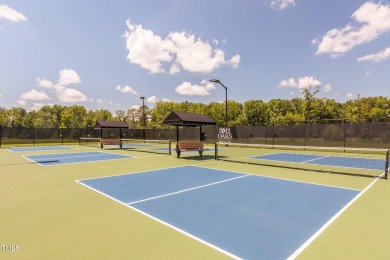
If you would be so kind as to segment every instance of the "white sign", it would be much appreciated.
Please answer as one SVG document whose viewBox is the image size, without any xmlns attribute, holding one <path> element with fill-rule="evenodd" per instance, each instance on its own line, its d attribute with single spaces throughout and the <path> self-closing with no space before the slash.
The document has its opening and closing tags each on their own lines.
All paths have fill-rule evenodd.
<svg viewBox="0 0 390 260">
<path fill-rule="evenodd" d="M 219 142 L 225 142 L 230 143 L 232 138 L 233 138 L 231 131 L 231 129 L 229 128 L 219 128 L 218 136 Z"/>
</svg>

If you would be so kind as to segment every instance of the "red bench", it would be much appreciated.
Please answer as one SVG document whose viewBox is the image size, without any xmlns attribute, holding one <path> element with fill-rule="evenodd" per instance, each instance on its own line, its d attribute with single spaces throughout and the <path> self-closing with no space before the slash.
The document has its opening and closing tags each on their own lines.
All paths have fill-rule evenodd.
<svg viewBox="0 0 390 260">
<path fill-rule="evenodd" d="M 121 139 L 101 139 L 100 141 L 101 149 L 103 149 L 104 145 L 119 145 L 122 150 L 122 143 Z"/>
<path fill-rule="evenodd" d="M 204 144 L 200 141 L 182 141 L 178 142 L 176 147 L 177 157 L 178 159 L 180 156 L 181 152 L 192 151 L 198 151 L 200 156 L 202 157 L 203 151 L 208 149 L 206 149 L 204 148 Z"/>
</svg>

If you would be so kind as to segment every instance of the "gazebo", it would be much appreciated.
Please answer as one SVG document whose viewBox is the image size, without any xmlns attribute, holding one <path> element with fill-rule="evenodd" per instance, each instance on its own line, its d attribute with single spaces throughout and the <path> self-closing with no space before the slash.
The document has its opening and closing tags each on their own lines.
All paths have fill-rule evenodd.
<svg viewBox="0 0 390 260">
<path fill-rule="evenodd" d="M 117 121 L 97 121 L 96 126 L 95 124 L 95 129 L 100 129 L 100 138 L 103 139 L 103 129 L 119 129 L 119 138 L 123 137 L 122 136 L 122 129 L 127 129 L 128 127 L 126 123 L 127 122 Z"/>
<path fill-rule="evenodd" d="M 202 114 L 189 113 L 183 112 L 178 112 L 172 111 L 166 118 L 163 122 L 164 125 L 171 125 L 176 126 L 176 137 L 178 143 L 179 141 L 179 126 L 188 127 L 200 127 L 200 142 L 201 140 L 202 142 L 205 137 L 205 135 L 206 134 L 202 133 L 202 126 L 209 125 L 216 125 L 216 122 L 212 119 L 206 115 Z"/>
</svg>

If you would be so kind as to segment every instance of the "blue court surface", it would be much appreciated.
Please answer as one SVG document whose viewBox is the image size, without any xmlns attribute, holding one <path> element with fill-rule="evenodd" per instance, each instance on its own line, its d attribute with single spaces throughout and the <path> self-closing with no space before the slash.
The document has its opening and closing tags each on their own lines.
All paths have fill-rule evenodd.
<svg viewBox="0 0 390 260">
<path fill-rule="evenodd" d="M 257 176 L 221 170 L 211 169 L 193 166 L 185 166 L 131 174 L 77 181 L 98 192 L 181 232 L 234 258 L 253 259 L 286 259 L 292 254 L 330 219 L 355 197 L 361 191 Z"/>
<path fill-rule="evenodd" d="M 117 159 L 134 158 L 130 156 L 100 152 L 81 152 L 79 153 L 57 154 L 36 155 L 34 156 L 26 156 L 24 157 L 38 164 L 43 166 L 54 165 L 77 163 L 86 162 L 101 161 Z"/>
<path fill-rule="evenodd" d="M 32 147 L 26 147 L 10 148 L 7 150 L 14 152 L 18 152 L 35 151 L 40 151 L 57 150 L 65 150 L 72 149 L 72 148 L 61 146 L 34 146 Z"/>
<path fill-rule="evenodd" d="M 329 166 L 335 166 L 355 168 L 365 169 L 380 170 L 385 170 L 385 160 L 376 159 L 360 158 L 347 157 L 329 156 L 324 156 L 305 154 L 274 153 L 276 154 L 271 154 L 249 157 L 252 158 L 262 160 L 268 160 L 285 162 L 289 162 L 311 164 Z"/>
</svg>

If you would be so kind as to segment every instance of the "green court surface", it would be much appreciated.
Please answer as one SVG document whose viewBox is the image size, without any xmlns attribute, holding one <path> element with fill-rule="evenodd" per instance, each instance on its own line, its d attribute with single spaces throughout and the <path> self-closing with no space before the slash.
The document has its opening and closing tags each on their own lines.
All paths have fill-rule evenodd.
<svg viewBox="0 0 390 260">
<path fill-rule="evenodd" d="M 229 256 L 176 230 L 81 185 L 76 181 L 87 179 L 131 173 L 136 173 L 189 165 L 195 165 L 210 168 L 332 186 L 351 189 L 364 190 L 358 198 L 337 217 L 297 255 L 296 259 L 390 259 L 390 208 L 389 204 L 390 192 L 390 180 L 306 171 L 294 169 L 219 161 L 215 161 L 213 152 L 205 153 L 202 158 L 196 153 L 183 153 L 180 159 L 166 153 L 140 152 L 136 150 L 104 149 L 103 152 L 129 156 L 123 159 L 102 161 L 92 161 L 43 167 L 23 157 L 44 154 L 65 154 L 85 152 L 100 152 L 99 147 L 69 146 L 74 149 L 60 150 L 12 152 L 0 148 L 0 259 L 230 259 Z"/>
</svg>

